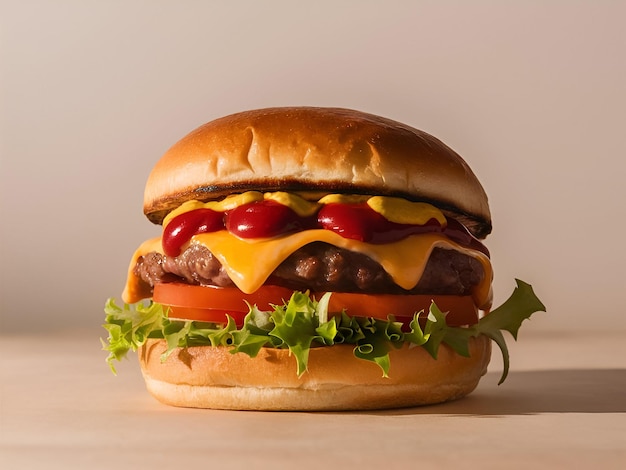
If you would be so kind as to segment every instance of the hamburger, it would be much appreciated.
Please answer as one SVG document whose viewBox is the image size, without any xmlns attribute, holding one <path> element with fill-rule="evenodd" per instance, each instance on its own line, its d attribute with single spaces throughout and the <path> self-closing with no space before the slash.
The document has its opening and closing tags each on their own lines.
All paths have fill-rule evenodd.
<svg viewBox="0 0 626 470">
<path fill-rule="evenodd" d="M 141 244 L 131 258 L 121 306 L 112 298 L 105 304 L 108 360 L 115 373 L 114 362 L 136 350 L 148 391 L 161 402 L 175 406 L 243 410 L 365 410 L 433 404 L 460 398 L 473 391 L 487 369 L 494 341 L 504 357 L 503 382 L 510 366 L 503 330 L 516 337 L 522 321 L 544 308 L 530 285 L 518 280 L 512 296 L 497 309 L 492 309 L 492 264 L 483 240 L 493 229 L 486 192 L 466 162 L 453 150 L 429 134 L 390 119 L 348 109 L 295 107 L 247 111 L 218 119 L 197 128 L 170 148 L 154 167 L 145 186 L 143 210 L 149 221 L 162 226 L 160 235 Z"/>
</svg>

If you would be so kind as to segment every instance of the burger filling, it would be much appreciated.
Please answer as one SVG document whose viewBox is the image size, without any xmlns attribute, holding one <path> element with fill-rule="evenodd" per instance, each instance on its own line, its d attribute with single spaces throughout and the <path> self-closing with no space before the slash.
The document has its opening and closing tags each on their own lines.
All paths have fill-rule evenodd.
<svg viewBox="0 0 626 470">
<path fill-rule="evenodd" d="M 168 344 L 164 359 L 177 348 L 198 345 L 222 345 L 254 357 L 262 347 L 289 348 L 296 358 L 298 376 L 306 372 L 309 348 L 352 343 L 355 357 L 375 362 L 387 376 L 390 350 L 407 344 L 424 347 L 436 360 L 439 345 L 445 343 L 461 355 L 468 355 L 469 339 L 483 334 L 496 341 L 503 354 L 505 379 L 508 369 L 508 352 L 501 330 L 505 330 L 516 336 L 521 322 L 543 306 L 533 293 L 531 286 L 520 281 L 513 295 L 502 306 L 479 318 L 476 310 L 490 311 L 492 270 L 487 249 L 461 224 L 429 204 L 388 197 L 330 195 L 312 203 L 293 194 L 249 192 L 210 202 L 187 201 L 164 218 L 162 236 L 144 242 L 136 251 L 131 262 L 121 308 L 111 301 L 106 305 L 109 363 L 144 344 L 148 338 L 164 338 Z M 154 297 L 155 301 L 143 305 L 139 300 Z"/>
<path fill-rule="evenodd" d="M 474 258 L 454 250 L 435 248 L 431 254 L 418 284 L 411 289 L 406 290 L 397 285 L 380 264 L 363 254 L 336 247 L 327 243 L 315 242 L 300 248 L 279 265 L 269 278 L 267 283 L 297 290 L 366 293 L 458 295 L 470 295 L 473 289 L 481 283 L 485 275 L 482 264 Z M 151 252 L 138 258 L 133 272 L 151 289 L 159 282 L 183 282 L 194 285 L 228 287 L 235 285 L 218 259 L 204 245 L 192 244 L 178 256 L 172 257 L 156 252 Z"/>
<path fill-rule="evenodd" d="M 302 291 L 406 295 L 425 294 L 436 295 L 473 296 L 477 308 L 489 309 L 492 271 L 488 251 L 463 225 L 427 203 L 389 197 L 354 195 L 328 195 L 317 201 L 308 201 L 295 194 L 281 192 L 263 193 L 252 191 L 209 202 L 187 201 L 165 217 L 162 237 L 145 242 L 137 251 L 131 264 L 124 300 L 131 303 L 152 296 L 155 284 L 172 282 L 203 286 L 236 287 L 248 295 L 266 284 Z"/>
</svg>

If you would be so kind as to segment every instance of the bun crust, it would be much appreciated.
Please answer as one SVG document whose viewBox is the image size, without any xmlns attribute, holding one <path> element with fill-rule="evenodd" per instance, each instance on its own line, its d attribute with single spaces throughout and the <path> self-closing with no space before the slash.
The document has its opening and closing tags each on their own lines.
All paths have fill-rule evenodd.
<svg viewBox="0 0 626 470">
<path fill-rule="evenodd" d="M 353 357 L 353 346 L 339 345 L 310 349 L 308 370 L 301 378 L 297 378 L 295 358 L 290 356 L 288 350 L 263 348 L 254 359 L 242 353 L 231 354 L 228 347 L 191 347 L 174 351 L 164 363 L 159 357 L 167 349 L 165 340 L 150 339 L 139 351 L 139 359 L 148 390 L 156 398 L 165 404 L 184 407 L 241 410 L 356 410 L 396 408 L 438 403 L 459 398 L 473 391 L 486 371 L 491 356 L 491 342 L 486 336 L 480 336 L 470 341 L 470 357 L 461 357 L 446 345 L 441 345 L 436 361 L 421 347 L 399 349 L 390 352 L 391 367 L 388 379 L 384 378 L 378 365 Z"/>
<path fill-rule="evenodd" d="M 331 108 L 294 107 L 290 108 L 270 108 L 239 113 L 209 122 L 193 131 L 173 146 L 156 165 L 150 175 L 145 189 L 144 212 L 151 221 L 160 224 L 166 214 L 186 200 L 195 199 L 205 201 L 248 190 L 297 192 L 306 197 L 316 198 L 329 192 L 396 196 L 432 203 L 461 221 L 476 237 L 483 238 L 491 231 L 491 219 L 487 197 L 479 181 L 464 160 L 455 152 L 433 136 L 398 122 L 354 110 Z"/>
</svg>

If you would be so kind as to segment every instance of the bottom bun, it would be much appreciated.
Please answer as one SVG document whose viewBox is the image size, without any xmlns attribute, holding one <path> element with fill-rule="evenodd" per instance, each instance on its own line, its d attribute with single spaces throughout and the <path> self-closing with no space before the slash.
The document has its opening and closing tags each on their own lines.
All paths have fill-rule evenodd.
<svg viewBox="0 0 626 470">
<path fill-rule="evenodd" d="M 148 390 L 157 399 L 165 404 L 186 407 L 239 410 L 357 410 L 395 408 L 439 403 L 463 397 L 475 389 L 482 375 L 486 373 L 491 353 L 491 342 L 486 336 L 480 336 L 470 340 L 470 357 L 462 357 L 445 345 L 441 344 L 436 361 L 421 347 L 406 347 L 390 351 L 390 364 L 389 377 L 383 377 L 380 367 L 374 363 L 355 358 L 353 354 L 354 346 L 346 345 L 312 348 L 310 352 L 307 371 L 299 379 L 296 372 L 296 361 L 287 350 L 263 348 L 254 359 L 243 353 L 232 354 L 229 347 L 202 346 L 177 349 L 163 363 L 160 356 L 167 348 L 165 340 L 150 339 L 139 351 L 139 359 Z"/>
</svg>

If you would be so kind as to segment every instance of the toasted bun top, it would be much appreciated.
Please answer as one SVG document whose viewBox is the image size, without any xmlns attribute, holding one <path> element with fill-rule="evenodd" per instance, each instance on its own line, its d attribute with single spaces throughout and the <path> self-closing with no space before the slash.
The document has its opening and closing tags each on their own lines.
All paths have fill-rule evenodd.
<svg viewBox="0 0 626 470">
<path fill-rule="evenodd" d="M 330 108 L 293 107 L 263 109 L 244 112 L 217 119 L 194 130 L 169 149 L 152 170 L 145 189 L 144 212 L 151 221 L 160 224 L 167 213 L 185 201 L 193 199 L 204 201 L 221 198 L 232 193 L 251 190 L 264 191 L 291 191 L 313 199 L 329 193 L 366 194 L 396 196 L 416 201 L 426 201 L 455 216 L 481 239 L 491 231 L 491 218 L 486 194 L 480 183 L 465 161 L 455 152 L 433 136 L 395 121 L 354 110 Z"/>
</svg>

